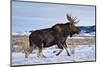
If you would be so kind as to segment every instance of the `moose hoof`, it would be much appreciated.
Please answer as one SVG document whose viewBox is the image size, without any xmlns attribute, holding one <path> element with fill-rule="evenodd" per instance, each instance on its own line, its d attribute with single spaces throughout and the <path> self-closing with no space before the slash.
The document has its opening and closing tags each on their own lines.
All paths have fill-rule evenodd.
<svg viewBox="0 0 100 67">
<path fill-rule="evenodd" d="M 36 57 L 47 58 L 47 57 L 43 55 L 39 55 Z"/>
<path fill-rule="evenodd" d="M 69 56 L 70 56 L 69 52 L 68 55 Z"/>
<path fill-rule="evenodd" d="M 61 53 L 57 53 L 56 56 L 57 56 Z"/>
<path fill-rule="evenodd" d="M 25 56 L 25 58 L 28 58 L 28 56 Z"/>
<path fill-rule="evenodd" d="M 47 57 L 43 55 L 42 57 L 44 58 L 48 58 Z"/>
<path fill-rule="evenodd" d="M 58 56 L 58 54 L 55 55 Z"/>
<path fill-rule="evenodd" d="M 53 53 L 56 53 L 58 51 L 53 51 Z"/>
</svg>

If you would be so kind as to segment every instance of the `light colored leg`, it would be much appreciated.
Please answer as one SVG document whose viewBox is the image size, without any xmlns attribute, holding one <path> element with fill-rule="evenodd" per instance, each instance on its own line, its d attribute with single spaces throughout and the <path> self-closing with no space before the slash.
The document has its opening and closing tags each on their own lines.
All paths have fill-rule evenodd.
<svg viewBox="0 0 100 67">
<path fill-rule="evenodd" d="M 29 52 L 25 52 L 25 58 L 28 58 Z"/>
<path fill-rule="evenodd" d="M 28 58 L 29 54 L 32 53 L 33 49 L 33 47 L 29 47 L 31 48 L 28 48 L 24 50 L 25 54 L 25 58 Z"/>
</svg>

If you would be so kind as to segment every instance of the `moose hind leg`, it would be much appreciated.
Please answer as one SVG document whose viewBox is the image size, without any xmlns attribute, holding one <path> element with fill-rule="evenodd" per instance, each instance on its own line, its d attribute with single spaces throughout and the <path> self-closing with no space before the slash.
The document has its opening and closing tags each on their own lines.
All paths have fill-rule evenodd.
<svg viewBox="0 0 100 67">
<path fill-rule="evenodd" d="M 26 50 L 25 51 L 25 58 L 28 58 L 29 54 L 31 54 L 33 50 L 33 47 L 31 47 Z"/>
<path fill-rule="evenodd" d="M 64 50 L 62 49 L 55 55 L 57 56 Z"/>
<path fill-rule="evenodd" d="M 25 52 L 25 58 L 28 58 L 29 52 Z"/>
<path fill-rule="evenodd" d="M 63 46 L 61 42 L 58 42 L 57 45 L 61 50 L 55 55 L 58 56 L 63 50 Z"/>
<path fill-rule="evenodd" d="M 38 47 L 38 57 L 42 57 L 46 58 L 47 57 L 43 55 L 43 43 L 41 47 Z"/>
</svg>

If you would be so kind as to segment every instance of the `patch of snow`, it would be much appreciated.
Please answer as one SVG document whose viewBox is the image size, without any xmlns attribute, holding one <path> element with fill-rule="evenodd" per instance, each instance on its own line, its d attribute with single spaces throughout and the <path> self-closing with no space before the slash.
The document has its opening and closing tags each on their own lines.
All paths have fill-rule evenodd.
<svg viewBox="0 0 100 67">
<path fill-rule="evenodd" d="M 92 35 L 96 35 L 96 33 L 94 32 L 89 33 Z"/>
<path fill-rule="evenodd" d="M 57 63 L 68 62 L 72 62 L 87 61 L 95 61 L 95 45 L 81 45 L 77 46 L 73 48 L 74 52 L 75 53 L 70 55 L 72 56 L 67 56 L 65 49 L 59 56 L 54 55 L 61 49 L 54 48 L 56 47 L 44 48 L 43 53 L 46 57 L 46 58 L 41 57 L 37 57 L 37 53 L 34 53 L 30 54 L 28 58 L 26 60 L 25 56 L 24 58 L 25 54 L 21 52 L 17 53 L 19 52 L 12 52 L 12 65 L 27 65 L 31 64 L 29 65 L 34 64 L 40 64 L 53 63 Z M 55 51 L 55 53 L 52 52 Z"/>
<path fill-rule="evenodd" d="M 74 37 L 68 37 L 68 39 L 85 39 L 87 37 L 76 37 L 72 36 Z"/>
<path fill-rule="evenodd" d="M 92 33 L 81 33 L 75 36 L 95 36 L 95 32 L 90 32 Z"/>
<path fill-rule="evenodd" d="M 12 35 L 21 35 L 19 33 L 13 32 Z"/>
</svg>

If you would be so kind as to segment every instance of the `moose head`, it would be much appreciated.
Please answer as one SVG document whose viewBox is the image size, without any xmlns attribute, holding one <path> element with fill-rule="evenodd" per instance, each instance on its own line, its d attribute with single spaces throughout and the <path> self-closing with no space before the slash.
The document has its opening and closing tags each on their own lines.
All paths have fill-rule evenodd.
<svg viewBox="0 0 100 67">
<path fill-rule="evenodd" d="M 67 33 L 68 31 L 71 38 L 73 36 L 71 35 L 78 34 L 79 34 L 81 30 L 80 31 L 79 27 L 76 27 L 75 24 L 76 24 L 81 20 L 77 20 L 77 18 L 72 16 L 68 14 L 66 14 L 66 16 L 69 22 L 66 23 L 67 27 L 66 25 L 67 29 Z"/>
</svg>

